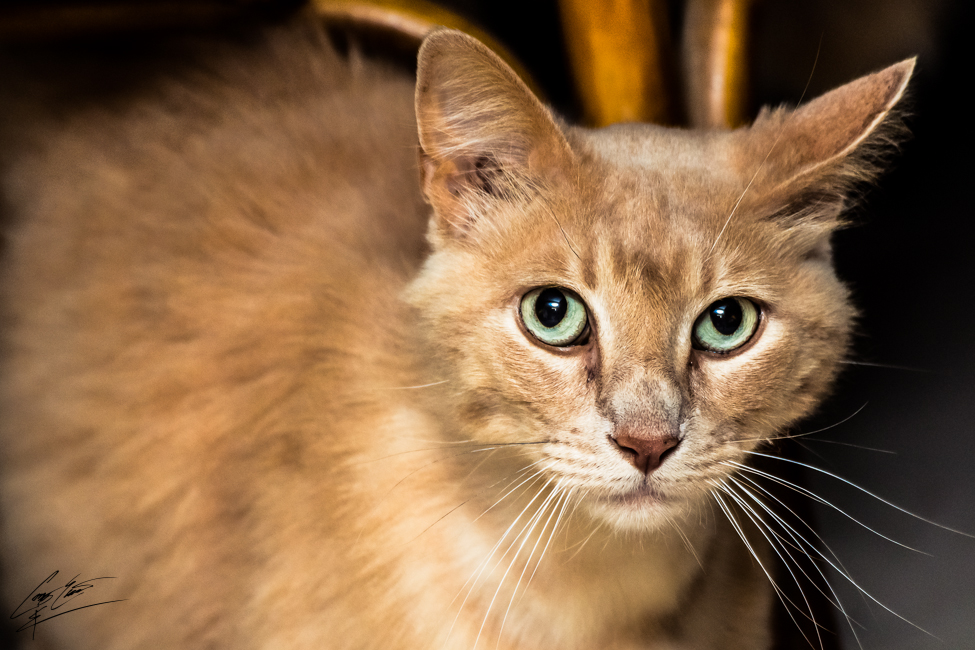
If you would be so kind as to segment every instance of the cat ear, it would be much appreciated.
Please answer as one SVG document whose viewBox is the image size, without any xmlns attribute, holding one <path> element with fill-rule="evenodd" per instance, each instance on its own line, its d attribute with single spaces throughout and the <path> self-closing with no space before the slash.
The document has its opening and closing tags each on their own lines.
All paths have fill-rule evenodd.
<svg viewBox="0 0 975 650">
<path fill-rule="evenodd" d="M 422 187 L 427 200 L 433 205 L 438 232 L 454 237 L 463 237 L 499 201 L 513 201 L 524 195 L 572 158 L 570 148 L 551 114 L 507 64 L 480 42 L 461 32 L 445 29 L 434 32 L 426 38 L 419 52 L 415 105 L 421 151 Z"/>
<path fill-rule="evenodd" d="M 835 228 L 852 192 L 859 183 L 872 181 L 879 172 L 885 155 L 905 132 L 895 108 L 903 96 L 916 63 L 912 58 L 842 86 L 790 112 L 785 110 L 763 111 L 750 129 L 752 166 L 761 165 L 762 171 L 757 181 L 765 189 L 758 191 L 773 205 L 765 214 L 792 223 L 817 222 L 828 230 Z"/>
</svg>

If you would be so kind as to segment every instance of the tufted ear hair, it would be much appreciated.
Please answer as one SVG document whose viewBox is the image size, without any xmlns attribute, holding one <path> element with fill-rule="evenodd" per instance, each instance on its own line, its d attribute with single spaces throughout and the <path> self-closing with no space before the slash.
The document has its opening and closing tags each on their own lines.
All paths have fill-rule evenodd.
<svg viewBox="0 0 975 650">
<path fill-rule="evenodd" d="M 851 82 L 791 111 L 783 109 L 763 110 L 750 129 L 745 130 L 749 153 L 744 159 L 751 168 L 761 170 L 755 176 L 756 194 L 766 204 L 756 212 L 786 225 L 819 226 L 821 230 L 829 231 L 838 226 L 851 194 L 859 183 L 872 181 L 879 174 L 884 157 L 906 132 L 895 108 L 902 98 L 915 66 L 914 57 Z"/>
<path fill-rule="evenodd" d="M 429 34 L 420 49 L 415 103 L 421 152 L 422 187 L 427 200 L 433 205 L 436 231 L 449 237 L 462 238 L 482 220 L 496 213 L 493 203 L 517 200 L 573 157 L 561 130 L 551 114 L 507 64 L 479 41 L 461 32 L 444 29 Z"/>
</svg>

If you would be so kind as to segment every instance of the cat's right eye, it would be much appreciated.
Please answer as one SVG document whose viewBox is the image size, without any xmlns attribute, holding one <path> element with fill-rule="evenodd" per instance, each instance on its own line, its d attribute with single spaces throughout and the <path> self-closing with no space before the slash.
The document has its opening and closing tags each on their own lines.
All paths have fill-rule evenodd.
<svg viewBox="0 0 975 650">
<path fill-rule="evenodd" d="M 547 287 L 532 290 L 523 296 L 520 307 L 520 312 L 524 325 L 532 335 L 540 341 L 549 345 L 559 347 L 566 347 L 583 341 L 588 330 L 588 317 L 585 305 L 576 294 L 566 289 L 557 287 Z"/>
<path fill-rule="evenodd" d="M 761 312 L 755 303 L 745 298 L 731 297 L 713 302 L 698 318 L 694 326 L 692 337 L 693 345 L 696 349 L 722 354 L 726 354 L 742 346 L 750 340 L 759 325 Z"/>
</svg>

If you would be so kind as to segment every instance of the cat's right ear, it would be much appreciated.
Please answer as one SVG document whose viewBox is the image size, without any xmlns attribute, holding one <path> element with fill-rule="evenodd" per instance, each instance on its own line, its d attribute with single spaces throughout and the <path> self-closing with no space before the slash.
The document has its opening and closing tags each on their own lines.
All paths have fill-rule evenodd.
<svg viewBox="0 0 975 650">
<path fill-rule="evenodd" d="M 438 233 L 449 238 L 463 238 L 476 229 L 478 220 L 503 213 L 495 209 L 498 201 L 516 201 L 547 181 L 572 159 L 571 150 L 551 114 L 510 67 L 479 41 L 461 32 L 444 29 L 429 34 L 419 50 L 415 103 L 418 128 L 423 192 L 435 211 L 434 219 Z"/>
<path fill-rule="evenodd" d="M 766 211 L 773 219 L 790 226 L 802 224 L 827 234 L 842 223 L 842 217 L 858 184 L 871 181 L 882 171 L 880 163 L 906 133 L 896 107 L 903 97 L 915 66 L 915 59 L 909 59 L 839 87 L 791 111 L 764 109 L 748 131 L 741 131 L 751 139 L 750 167 L 757 165 L 762 174 L 756 174 L 755 193 L 765 196 L 769 206 Z"/>
</svg>

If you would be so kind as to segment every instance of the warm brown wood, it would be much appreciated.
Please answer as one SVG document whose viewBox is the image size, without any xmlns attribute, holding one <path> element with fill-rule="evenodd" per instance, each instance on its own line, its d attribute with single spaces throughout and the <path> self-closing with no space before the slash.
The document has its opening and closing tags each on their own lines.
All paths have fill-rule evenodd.
<svg viewBox="0 0 975 650">
<path fill-rule="evenodd" d="M 751 0 L 688 0 L 687 5 L 683 38 L 683 66 L 686 103 L 690 126 L 704 128 L 731 128 L 744 124 L 746 104 L 748 16 Z"/>
<path fill-rule="evenodd" d="M 677 122 L 677 99 L 674 82 L 672 49 L 665 2 L 653 0 L 560 0 L 562 22 L 572 66 L 583 105 L 587 122 L 595 126 L 603 126 L 618 122 L 641 121 L 669 124 Z"/>
<path fill-rule="evenodd" d="M 458 14 L 443 8 L 427 0 L 313 0 L 312 3 L 316 11 L 327 23 L 356 31 L 369 30 L 379 33 L 386 39 L 397 39 L 405 42 L 411 58 L 415 59 L 415 55 L 424 37 L 432 30 L 442 26 L 460 30 L 473 36 L 488 46 L 516 71 L 536 95 L 544 99 L 544 94 L 524 67 L 503 45 L 487 32 Z"/>
<path fill-rule="evenodd" d="M 421 0 L 313 0 L 317 12 L 328 20 L 346 20 L 357 23 L 375 25 L 410 36 L 419 43 L 429 31 L 439 25 L 446 26 L 464 31 L 473 35 L 476 31 L 479 38 L 483 32 L 458 15 L 432 3 Z"/>
</svg>

